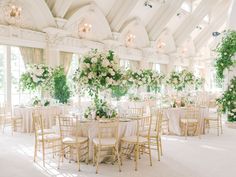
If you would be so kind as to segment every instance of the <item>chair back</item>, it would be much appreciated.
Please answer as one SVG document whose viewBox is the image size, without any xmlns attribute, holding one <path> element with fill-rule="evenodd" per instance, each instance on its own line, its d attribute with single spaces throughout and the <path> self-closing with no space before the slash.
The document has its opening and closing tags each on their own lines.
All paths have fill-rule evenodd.
<svg viewBox="0 0 236 177">
<path fill-rule="evenodd" d="M 142 117 L 144 113 L 144 108 L 142 107 L 129 107 L 128 110 L 128 116 L 131 117 Z"/>
<path fill-rule="evenodd" d="M 42 140 L 44 137 L 44 124 L 43 119 L 41 115 L 42 114 L 38 114 L 34 112 L 33 115 L 33 123 L 35 131 L 35 137 L 37 138 L 39 136 L 39 132 L 41 132 L 40 135 L 42 135 Z"/>
<path fill-rule="evenodd" d="M 66 137 L 77 136 L 77 131 L 79 127 L 78 117 L 74 116 L 64 115 L 60 115 L 59 117 L 58 115 L 58 120 L 60 132 L 60 136 L 63 138 Z"/>
<path fill-rule="evenodd" d="M 200 107 L 189 107 L 185 108 L 183 112 L 183 116 L 180 118 L 184 118 L 185 120 L 194 119 L 198 120 L 199 122 L 200 116 Z"/>
<path fill-rule="evenodd" d="M 101 146 L 101 140 L 105 138 L 114 138 L 116 141 L 116 145 L 118 142 L 118 133 L 119 123 L 119 119 L 114 119 L 112 120 L 99 120 L 98 127 L 98 133 L 99 143 Z"/>
</svg>

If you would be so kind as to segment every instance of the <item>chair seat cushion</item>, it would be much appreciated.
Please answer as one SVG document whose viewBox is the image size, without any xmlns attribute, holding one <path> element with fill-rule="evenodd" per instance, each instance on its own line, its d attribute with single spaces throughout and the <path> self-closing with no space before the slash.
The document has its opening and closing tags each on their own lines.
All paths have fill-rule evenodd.
<svg viewBox="0 0 236 177">
<path fill-rule="evenodd" d="M 197 123 L 199 121 L 196 119 L 181 119 L 182 124 L 183 123 L 188 123 L 186 122 L 191 123 Z"/>
<path fill-rule="evenodd" d="M 60 135 L 54 134 L 48 134 L 44 135 L 44 140 L 47 141 L 55 141 L 60 139 Z M 42 135 L 40 135 L 39 138 L 40 141 L 42 141 Z"/>
<path fill-rule="evenodd" d="M 157 137 L 158 136 L 156 131 L 150 131 L 150 137 Z M 145 137 L 149 136 L 148 135 L 148 131 L 142 131 L 144 132 L 140 132 L 140 136 Z"/>
<path fill-rule="evenodd" d="M 22 117 L 18 116 L 12 116 L 11 119 L 14 120 L 19 120 L 24 119 Z"/>
<path fill-rule="evenodd" d="M 77 140 L 76 140 L 76 137 L 67 137 L 63 138 L 62 142 L 65 144 L 76 144 L 76 142 L 77 141 L 77 143 L 83 143 L 87 141 L 89 139 L 86 137 L 77 137 Z"/>
<path fill-rule="evenodd" d="M 106 146 L 112 146 L 116 144 L 116 139 L 114 138 L 101 138 L 101 145 Z M 93 142 L 95 145 L 99 145 L 99 138 L 95 138 L 94 137 Z"/>
<path fill-rule="evenodd" d="M 126 142 L 129 143 L 136 143 L 137 141 L 137 136 L 131 136 L 127 137 L 123 137 L 121 140 Z M 139 137 L 139 143 L 146 143 L 148 141 L 147 138 L 140 136 Z"/>
<path fill-rule="evenodd" d="M 43 129 L 43 133 L 46 134 L 54 134 L 55 133 L 54 130 L 50 129 Z M 38 130 L 37 133 L 40 135 L 42 135 L 42 130 Z"/>
</svg>

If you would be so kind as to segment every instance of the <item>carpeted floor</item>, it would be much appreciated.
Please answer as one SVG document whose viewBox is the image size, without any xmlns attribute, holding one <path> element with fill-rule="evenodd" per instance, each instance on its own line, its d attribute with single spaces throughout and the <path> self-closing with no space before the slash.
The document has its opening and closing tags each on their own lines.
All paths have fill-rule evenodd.
<svg viewBox="0 0 236 177">
<path fill-rule="evenodd" d="M 118 172 L 118 168 L 117 164 L 113 165 L 109 164 L 100 164 L 100 170 L 99 174 L 95 174 L 95 169 L 91 164 L 87 165 L 82 163 L 81 172 L 77 172 L 77 167 L 74 162 L 70 163 L 66 160 L 59 171 L 57 168 L 57 157 L 53 160 L 50 155 L 48 158 L 46 167 L 42 167 L 42 163 L 39 159 L 38 163 L 33 163 L 33 155 L 34 135 L 24 134 L 18 133 L 13 136 L 10 133 L 0 134 L 0 177 L 44 177 L 48 176 L 61 177 L 97 177 L 101 176 L 118 177 L 185 177 L 232 177 L 236 175 L 235 169 L 236 161 L 236 129 L 224 128 L 224 134 L 218 137 L 215 132 L 202 136 L 202 140 L 195 137 L 189 137 L 186 141 L 184 137 L 172 136 L 163 136 L 163 143 L 164 155 L 159 163 L 157 160 L 157 153 L 153 151 L 153 165 L 151 168 L 149 165 L 148 157 L 143 156 L 139 163 L 138 172 L 134 172 L 134 162 L 130 160 L 125 160 L 122 168 L 122 172 Z"/>
</svg>

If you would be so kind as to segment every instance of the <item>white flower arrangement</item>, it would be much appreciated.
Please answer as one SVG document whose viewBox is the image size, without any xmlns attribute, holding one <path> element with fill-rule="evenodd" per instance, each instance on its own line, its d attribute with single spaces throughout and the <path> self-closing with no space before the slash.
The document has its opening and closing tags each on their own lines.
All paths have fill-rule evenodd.
<svg viewBox="0 0 236 177">
<path fill-rule="evenodd" d="M 78 85 L 85 89 L 89 90 L 90 95 L 92 95 L 97 94 L 99 90 L 100 91 L 105 89 L 109 89 L 113 86 L 115 85 L 119 85 L 120 79 L 122 77 L 119 69 L 118 58 L 115 56 L 113 51 L 104 52 L 100 52 L 97 50 L 93 50 L 84 55 L 80 68 L 79 67 L 74 75 L 74 79 L 73 80 L 78 83 Z"/>
<path fill-rule="evenodd" d="M 31 65 L 27 66 L 27 71 L 21 75 L 20 82 L 23 89 L 31 90 L 35 90 L 39 87 L 47 89 L 48 87 L 49 89 L 50 82 L 49 82 L 51 78 L 53 72 L 52 68 L 49 67 L 43 64 L 38 64 L 40 65 L 33 64 L 35 65 Z"/>
</svg>

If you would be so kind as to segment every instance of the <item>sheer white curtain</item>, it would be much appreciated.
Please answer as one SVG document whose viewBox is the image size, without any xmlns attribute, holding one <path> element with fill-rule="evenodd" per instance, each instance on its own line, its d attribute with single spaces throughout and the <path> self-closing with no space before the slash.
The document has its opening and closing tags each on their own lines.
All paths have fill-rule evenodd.
<svg viewBox="0 0 236 177">
<path fill-rule="evenodd" d="M 28 64 L 37 64 L 44 63 L 43 56 L 43 49 L 37 48 L 23 47 L 19 47 L 22 57 L 24 61 L 25 65 Z"/>
<path fill-rule="evenodd" d="M 130 60 L 130 69 L 134 71 L 136 71 L 140 69 L 140 65 L 139 67 L 140 63 L 139 61 Z"/>
<path fill-rule="evenodd" d="M 67 52 L 60 52 L 60 65 L 64 67 L 64 70 L 66 74 L 68 73 L 72 59 L 73 55 L 73 53 Z"/>
</svg>

